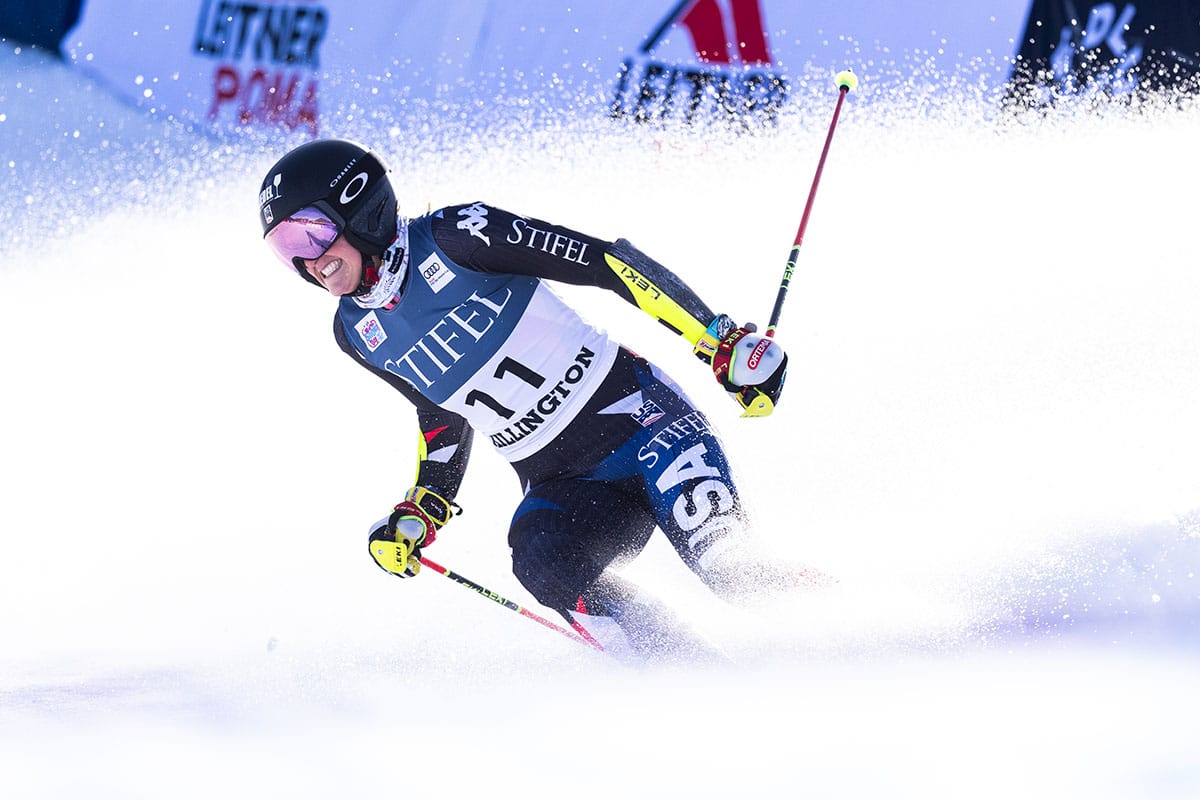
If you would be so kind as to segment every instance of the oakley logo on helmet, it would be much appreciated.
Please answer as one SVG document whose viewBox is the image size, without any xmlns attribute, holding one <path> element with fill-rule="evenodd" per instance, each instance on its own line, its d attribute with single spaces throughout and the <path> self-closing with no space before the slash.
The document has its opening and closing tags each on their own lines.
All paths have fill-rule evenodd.
<svg viewBox="0 0 1200 800">
<path fill-rule="evenodd" d="M 365 171 L 359 173 L 352 178 L 339 197 L 339 202 L 343 205 L 349 204 L 364 190 L 368 183 L 368 176 Z"/>
<path fill-rule="evenodd" d="M 340 170 L 334 178 L 330 181 L 329 186 L 331 188 L 335 187 L 338 183 L 354 166 L 358 161 L 358 157 L 355 157 Z"/>
</svg>

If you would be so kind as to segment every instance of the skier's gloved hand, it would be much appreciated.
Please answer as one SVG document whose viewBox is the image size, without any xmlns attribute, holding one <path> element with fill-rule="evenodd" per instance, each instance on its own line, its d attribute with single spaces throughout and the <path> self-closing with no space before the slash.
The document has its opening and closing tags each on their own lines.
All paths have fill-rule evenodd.
<svg viewBox="0 0 1200 800">
<path fill-rule="evenodd" d="M 435 542 L 438 530 L 448 522 L 457 506 L 434 491 L 417 485 L 408 491 L 403 502 L 399 503 L 388 517 L 373 524 L 369 537 L 369 550 L 372 557 L 382 569 L 399 577 L 413 577 L 420 572 L 420 549 Z"/>
<path fill-rule="evenodd" d="M 727 316 L 722 314 L 715 318 L 697 344 L 695 351 L 698 357 L 709 362 L 717 380 L 734 398 L 744 410 L 743 415 L 753 417 L 769 415 L 780 398 L 787 371 L 787 357 L 780 345 L 770 338 L 757 335 L 753 323 L 739 327 Z M 712 356 L 706 356 L 711 349 Z"/>
</svg>

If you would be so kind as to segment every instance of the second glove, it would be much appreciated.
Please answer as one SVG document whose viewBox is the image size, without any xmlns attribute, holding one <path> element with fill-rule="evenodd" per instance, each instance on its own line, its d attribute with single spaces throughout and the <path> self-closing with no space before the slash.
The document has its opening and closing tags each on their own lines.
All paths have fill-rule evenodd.
<svg viewBox="0 0 1200 800">
<path fill-rule="evenodd" d="M 710 343 L 707 348 L 697 347 L 697 355 L 705 356 L 704 350 L 712 349 L 710 364 L 716 379 L 738 402 L 744 410 L 743 416 L 766 416 L 772 412 L 781 395 L 787 369 L 787 356 L 780 345 L 771 338 L 759 336 L 753 323 L 738 328 L 724 315 L 719 315 L 709 327 L 705 337 Z"/>
<path fill-rule="evenodd" d="M 373 525 L 369 537 L 369 552 L 379 567 L 398 577 L 413 577 L 420 572 L 420 549 L 434 542 L 439 529 L 449 521 L 456 506 L 437 493 L 424 487 L 417 486 L 409 490 L 404 501 L 398 504 L 388 518 L 380 520 Z"/>
</svg>

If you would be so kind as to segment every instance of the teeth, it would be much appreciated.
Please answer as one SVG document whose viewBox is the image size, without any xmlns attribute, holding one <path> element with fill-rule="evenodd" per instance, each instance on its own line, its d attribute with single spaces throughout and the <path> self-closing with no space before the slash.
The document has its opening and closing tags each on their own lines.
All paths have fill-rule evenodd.
<svg viewBox="0 0 1200 800">
<path fill-rule="evenodd" d="M 320 271 L 323 277 L 328 278 L 338 270 L 343 264 L 342 259 L 335 259 L 328 264 L 325 268 Z"/>
</svg>

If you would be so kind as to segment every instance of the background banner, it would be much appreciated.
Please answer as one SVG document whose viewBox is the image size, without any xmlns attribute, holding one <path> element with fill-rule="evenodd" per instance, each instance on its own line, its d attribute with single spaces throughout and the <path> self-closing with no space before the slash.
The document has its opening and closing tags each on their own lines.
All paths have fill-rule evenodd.
<svg viewBox="0 0 1200 800">
<path fill-rule="evenodd" d="M 0 0 L 0 41 L 9 41 L 34 45 L 52 51 L 56 51 L 66 32 L 74 26 L 80 14 L 82 0 L 41 0 L 35 3 L 28 0 Z"/>
<path fill-rule="evenodd" d="M 417 0 L 400 4 L 370 4 L 348 0 L 186 0 L 168 5 L 124 0 L 87 0 L 78 24 L 62 41 L 62 55 L 143 108 L 219 132 L 280 127 L 317 136 L 331 113 L 351 118 L 382 112 L 409 126 L 427 123 L 431 116 L 477 122 L 483 117 L 513 112 L 694 123 L 733 119 L 748 125 L 768 123 L 797 103 L 812 80 L 825 91 L 834 72 L 849 66 L 872 76 L 864 90 L 905 83 L 918 71 L 987 92 L 1004 86 L 1030 0 L 993 0 L 937 6 L 918 0 L 797 3 L 789 0 L 613 0 L 603 3 L 482 3 L 464 0 Z"/>
<path fill-rule="evenodd" d="M 1175 88 L 1194 89 L 1200 58 L 1200 4 L 1192 0 L 1143 0 L 1137 3 L 1125 2 L 1074 3 L 1067 0 L 1035 0 L 1019 50 L 1010 100 L 1033 106 L 1050 104 L 1055 97 L 1083 93 L 1102 93 L 1116 96 Z"/>
<path fill-rule="evenodd" d="M 1041 106 L 1058 96 L 1097 93 L 1121 95 L 1175 88 L 1195 89 L 1200 53 L 1200 6 L 1192 0 L 1072 3 L 1065 0 L 989 0 L 936 7 L 919 0 L 856 0 L 795 3 L 791 0 L 619 0 L 584 4 L 413 0 L 399 5 L 335 0 L 187 0 L 167 5 L 136 0 L 59 0 L 35 6 L 0 0 L 0 34 L 51 48 L 141 108 L 211 133 L 286 131 L 316 137 L 332 119 L 349 125 L 367 118 L 408 127 L 453 124 L 483 126 L 518 115 L 589 120 L 617 118 L 649 123 L 770 125 L 784 113 L 804 111 L 806 94 L 825 91 L 827 77 L 848 66 L 864 74 L 860 103 L 886 92 L 911 92 Z"/>
</svg>

